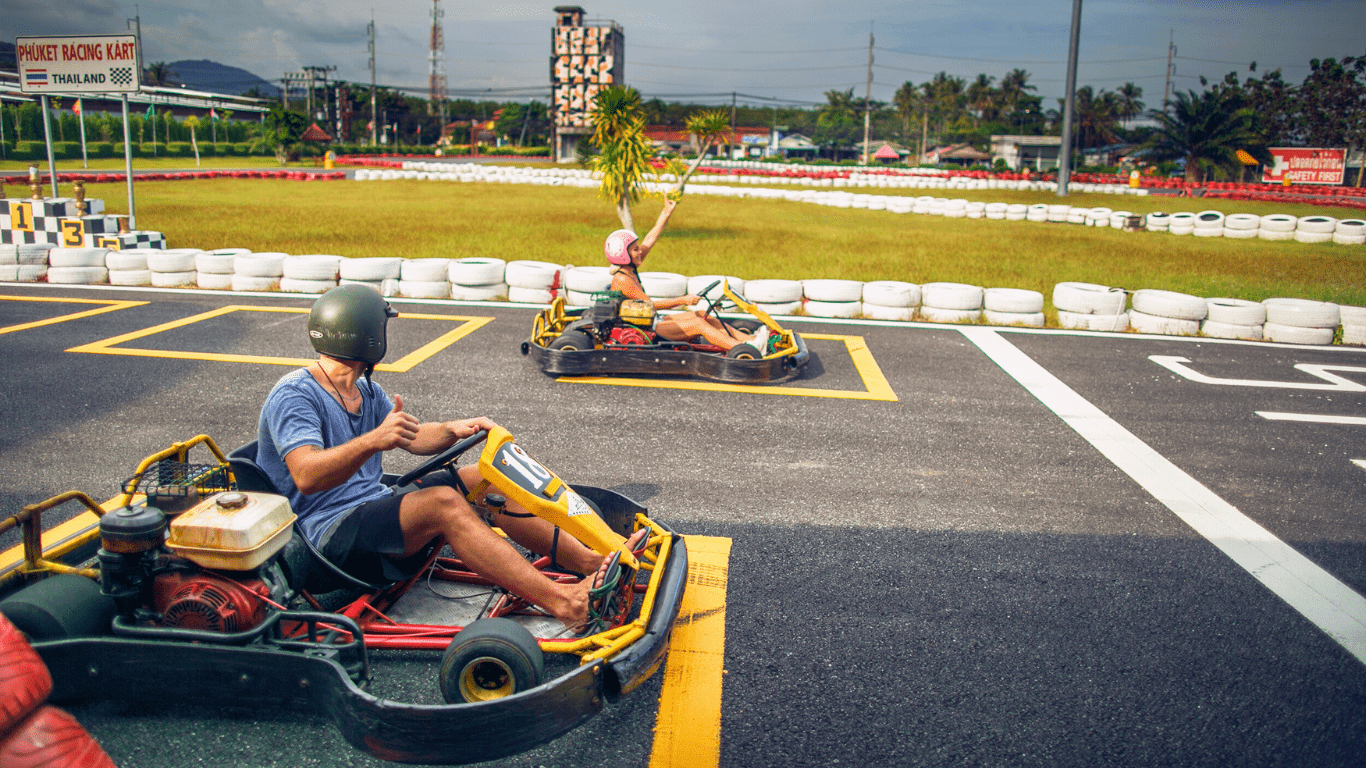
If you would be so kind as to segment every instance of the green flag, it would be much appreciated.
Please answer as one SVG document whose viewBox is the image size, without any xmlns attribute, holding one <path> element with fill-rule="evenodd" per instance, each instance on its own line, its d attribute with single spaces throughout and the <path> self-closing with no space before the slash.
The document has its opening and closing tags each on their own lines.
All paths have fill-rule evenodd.
<svg viewBox="0 0 1366 768">
<path fill-rule="evenodd" d="M 149 105 L 149 106 L 145 115 L 147 119 L 153 119 L 155 116 L 154 105 Z"/>
</svg>

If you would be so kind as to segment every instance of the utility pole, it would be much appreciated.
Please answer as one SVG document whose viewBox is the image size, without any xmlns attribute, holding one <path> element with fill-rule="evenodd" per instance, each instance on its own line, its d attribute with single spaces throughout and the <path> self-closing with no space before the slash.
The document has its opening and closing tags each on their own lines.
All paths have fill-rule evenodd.
<svg viewBox="0 0 1366 768">
<path fill-rule="evenodd" d="M 1071 151 L 1073 136 L 1073 126 L 1076 73 L 1082 0 L 1074 0 L 1070 41 L 1062 135 L 1060 150 L 1057 197 L 1067 197 L 1070 179 Z"/>
<path fill-rule="evenodd" d="M 138 6 L 135 4 L 135 17 L 126 20 L 126 27 L 134 29 L 136 38 L 136 51 L 139 67 L 145 67 L 145 59 L 143 58 L 142 41 L 140 30 L 140 18 Z M 141 83 L 143 79 L 143 74 L 140 70 L 138 74 L 138 82 Z"/>
<path fill-rule="evenodd" d="M 872 29 L 872 24 L 870 21 L 870 27 L 866 92 L 865 97 L 865 111 L 863 143 L 862 163 L 866 165 L 869 161 L 869 144 L 871 101 L 871 91 L 874 37 Z"/>
<path fill-rule="evenodd" d="M 372 21 L 368 24 L 369 46 L 369 63 L 371 78 L 370 101 L 370 145 L 377 146 L 376 93 L 375 28 L 372 8 Z"/>
<path fill-rule="evenodd" d="M 1169 102 L 1169 97 L 1172 77 L 1174 73 L 1173 66 L 1173 59 L 1176 52 L 1176 47 L 1174 44 L 1174 29 L 1169 30 L 1169 47 L 1167 63 L 1166 80 L 1164 86 L 1163 109 L 1165 111 Z"/>
<path fill-rule="evenodd" d="M 444 130 L 447 98 L 447 81 L 444 62 L 444 36 L 442 22 L 444 14 L 440 7 L 440 0 L 433 0 L 432 17 L 431 42 L 429 57 L 429 98 L 428 109 L 430 114 L 439 116 L 441 120 L 440 130 Z"/>
</svg>

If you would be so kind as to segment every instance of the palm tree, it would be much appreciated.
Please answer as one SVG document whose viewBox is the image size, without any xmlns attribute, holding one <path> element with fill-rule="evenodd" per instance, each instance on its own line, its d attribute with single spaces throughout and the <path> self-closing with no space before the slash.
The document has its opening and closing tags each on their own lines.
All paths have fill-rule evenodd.
<svg viewBox="0 0 1366 768">
<path fill-rule="evenodd" d="M 144 70 L 144 82 L 148 85 L 165 87 L 173 84 L 173 78 L 178 74 L 165 62 L 153 62 Z"/>
<path fill-rule="evenodd" d="M 627 86 L 612 86 L 601 90 L 595 97 L 590 115 L 594 130 L 591 141 L 601 152 L 589 161 L 589 167 L 603 174 L 598 196 L 614 204 L 623 228 L 634 230 L 630 206 L 642 197 L 646 177 L 655 175 L 651 162 L 655 156 L 655 149 L 645 135 L 645 120 L 639 92 Z"/>
<path fill-rule="evenodd" d="M 1031 73 L 1017 67 L 1002 78 L 1000 91 L 1002 104 L 1008 106 L 1011 115 L 1016 116 L 1020 101 L 1027 91 L 1036 91 L 1036 87 L 1027 83 Z"/>
<path fill-rule="evenodd" d="M 1115 142 L 1114 126 L 1118 121 L 1119 105 L 1116 95 L 1102 89 L 1099 93 L 1093 93 L 1091 86 L 1083 86 L 1075 91 L 1073 120 L 1076 128 L 1078 147 L 1099 146 Z"/>
<path fill-rule="evenodd" d="M 940 71 L 924 87 L 928 100 L 934 105 L 934 113 L 938 120 L 941 134 L 945 132 L 948 124 L 956 119 L 963 107 L 966 82 L 961 78 L 948 76 L 946 72 Z"/>
<path fill-rule="evenodd" d="M 687 181 L 697 169 L 712 146 L 732 141 L 732 132 L 729 122 L 729 118 L 725 111 L 720 109 L 688 116 L 686 123 L 688 132 L 696 138 L 700 145 L 699 151 L 690 166 L 680 174 L 670 196 L 680 196 Z M 675 166 L 672 170 L 677 171 L 679 167 Z"/>
<path fill-rule="evenodd" d="M 990 118 L 996 106 L 998 91 L 991 85 L 994 78 L 984 74 L 979 74 L 974 82 L 967 87 L 966 95 L 968 104 L 974 112 L 974 125 L 978 124 L 979 120 Z"/>
<path fill-rule="evenodd" d="M 1239 166 L 1236 150 L 1243 149 L 1262 162 L 1270 162 L 1270 153 L 1256 142 L 1253 110 L 1240 106 L 1215 91 L 1201 93 L 1176 93 L 1169 112 L 1151 112 L 1158 126 L 1145 145 L 1151 152 L 1150 157 L 1157 161 L 1185 159 L 1185 179 L 1188 184 L 1199 184 L 1213 169 Z"/>
<path fill-rule="evenodd" d="M 1131 82 L 1126 82 L 1117 92 L 1119 113 L 1127 130 L 1129 121 L 1143 111 L 1144 103 L 1140 100 L 1143 94 L 1143 89 Z"/>
<path fill-rule="evenodd" d="M 923 114 L 926 107 L 925 100 L 921 97 L 919 88 L 908 81 L 903 84 L 895 93 L 893 99 L 893 105 L 897 113 L 903 119 L 903 136 L 909 145 L 911 133 L 911 120 L 917 115 Z M 919 156 L 923 156 L 924 148 L 922 143 Z"/>
</svg>

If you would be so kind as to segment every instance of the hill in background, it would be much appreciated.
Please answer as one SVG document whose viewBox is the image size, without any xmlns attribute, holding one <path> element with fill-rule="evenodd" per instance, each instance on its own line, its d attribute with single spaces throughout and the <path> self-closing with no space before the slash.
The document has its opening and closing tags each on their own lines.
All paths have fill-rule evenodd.
<svg viewBox="0 0 1366 768">
<path fill-rule="evenodd" d="M 244 69 L 220 64 L 209 60 L 185 60 L 167 64 L 173 74 L 171 78 L 175 83 L 182 84 L 191 89 L 233 95 L 242 95 L 254 87 L 259 89 L 260 96 L 267 98 L 279 98 L 280 89 L 264 79 Z"/>
</svg>

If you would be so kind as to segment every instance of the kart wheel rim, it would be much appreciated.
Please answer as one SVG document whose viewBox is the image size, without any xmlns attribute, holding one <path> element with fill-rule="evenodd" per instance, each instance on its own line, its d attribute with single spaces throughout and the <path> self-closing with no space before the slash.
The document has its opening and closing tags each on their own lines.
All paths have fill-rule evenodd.
<svg viewBox="0 0 1366 768">
<path fill-rule="evenodd" d="M 471 660 L 463 669 L 460 679 L 461 691 L 465 700 L 472 702 L 493 700 L 509 696 L 515 692 L 515 682 L 512 670 L 506 663 L 499 659 L 485 656 Z"/>
</svg>

